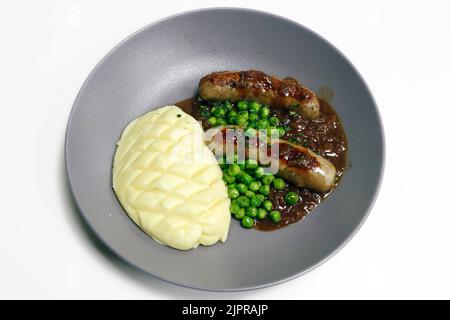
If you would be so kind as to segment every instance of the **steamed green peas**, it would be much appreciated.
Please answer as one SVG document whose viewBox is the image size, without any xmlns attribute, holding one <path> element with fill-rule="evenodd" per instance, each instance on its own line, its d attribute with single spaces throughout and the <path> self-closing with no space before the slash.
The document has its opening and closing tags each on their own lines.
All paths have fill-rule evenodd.
<svg viewBox="0 0 450 320">
<path fill-rule="evenodd" d="M 242 218 L 241 223 L 243 227 L 248 228 L 252 228 L 254 224 L 254 219 L 250 217 L 246 216 Z"/>
<path fill-rule="evenodd" d="M 261 186 L 261 183 L 258 181 L 255 181 L 251 182 L 248 186 L 248 187 L 250 190 L 255 192 L 259 190 Z"/>
<path fill-rule="evenodd" d="M 249 108 L 250 112 L 255 112 L 255 113 L 259 112 L 260 108 L 261 108 L 261 104 L 255 101 L 253 101 L 249 104 Z"/>
<path fill-rule="evenodd" d="M 267 211 L 263 208 L 258 208 L 257 219 L 261 220 L 265 219 L 265 218 L 267 215 Z"/>
<path fill-rule="evenodd" d="M 268 117 L 270 112 L 269 108 L 265 107 L 263 107 L 259 110 L 259 114 L 261 118 L 266 118 Z"/>
<path fill-rule="evenodd" d="M 233 187 L 229 187 L 228 190 L 228 194 L 230 199 L 236 199 L 240 194 L 237 188 Z"/>
<path fill-rule="evenodd" d="M 227 125 L 227 123 L 225 119 L 223 118 L 217 118 L 217 126 L 223 126 Z"/>
<path fill-rule="evenodd" d="M 241 171 L 241 169 L 239 165 L 237 164 L 233 164 L 229 166 L 228 170 L 228 174 L 233 177 L 238 175 Z"/>
<path fill-rule="evenodd" d="M 247 128 L 256 128 L 257 123 L 254 121 L 249 121 L 247 125 Z M 256 131 L 255 132 L 256 134 Z"/>
<path fill-rule="evenodd" d="M 247 120 L 249 119 L 249 115 L 248 111 L 241 111 L 237 114 L 240 115 L 246 119 Z"/>
<path fill-rule="evenodd" d="M 246 212 L 245 208 L 240 208 L 238 212 L 236 213 L 234 213 L 234 217 L 238 220 L 240 220 L 244 218 L 246 214 Z"/>
<path fill-rule="evenodd" d="M 247 119 L 242 115 L 238 114 L 236 117 L 236 125 L 244 127 L 247 123 Z"/>
<path fill-rule="evenodd" d="M 216 126 L 217 124 L 217 118 L 215 117 L 211 117 L 208 119 L 208 123 L 212 126 Z"/>
<path fill-rule="evenodd" d="M 256 128 L 261 130 L 262 129 L 268 129 L 266 128 L 270 125 L 269 124 L 267 119 L 261 119 L 259 120 L 258 120 L 256 124 Z"/>
<path fill-rule="evenodd" d="M 254 122 L 258 120 L 259 120 L 259 116 L 255 113 L 250 113 L 248 119 L 250 122 Z"/>
<path fill-rule="evenodd" d="M 270 200 L 266 200 L 264 201 L 263 201 L 262 205 L 264 209 L 267 209 L 265 210 L 269 211 L 271 210 L 273 205 L 271 201 Z"/>
<path fill-rule="evenodd" d="M 250 199 L 255 196 L 255 192 L 248 190 L 245 194 L 246 197 Z"/>
<path fill-rule="evenodd" d="M 224 109 L 227 111 L 228 111 L 232 110 L 232 105 L 230 101 L 225 101 L 223 104 Z"/>
<path fill-rule="evenodd" d="M 220 107 L 213 107 L 211 110 L 212 114 L 217 117 L 222 117 L 224 116 L 226 112 L 224 108 Z"/>
<path fill-rule="evenodd" d="M 274 179 L 274 176 L 271 174 L 266 174 L 268 175 L 264 175 L 261 179 L 262 184 L 265 185 L 270 185 Z"/>
<path fill-rule="evenodd" d="M 236 179 L 235 177 L 228 174 L 229 173 L 224 173 L 223 176 L 224 180 L 229 184 L 234 183 Z"/>
<path fill-rule="evenodd" d="M 246 163 L 246 169 L 247 169 L 251 170 L 256 169 L 258 168 L 258 164 L 257 160 L 253 159 L 248 159 Z"/>
<path fill-rule="evenodd" d="M 271 222 L 277 223 L 281 221 L 281 213 L 278 211 L 270 211 L 269 216 L 269 218 L 273 221 Z"/>
<path fill-rule="evenodd" d="M 236 199 L 236 203 L 240 206 L 238 207 L 245 208 L 249 207 L 250 203 L 249 197 L 248 199 L 246 196 L 240 196 Z"/>
<path fill-rule="evenodd" d="M 279 120 L 277 117 L 270 117 L 269 120 L 270 125 L 273 126 L 278 126 L 280 121 Z"/>
<path fill-rule="evenodd" d="M 258 167 L 256 170 L 255 168 L 254 175 L 256 178 L 260 178 L 264 176 L 265 172 L 263 167 Z"/>
<path fill-rule="evenodd" d="M 260 187 L 258 191 L 259 191 L 259 193 L 265 196 L 269 195 L 270 191 L 270 186 L 268 185 L 264 185 Z"/>
<path fill-rule="evenodd" d="M 298 194 L 295 192 L 288 192 L 285 196 L 285 200 L 286 204 L 291 205 L 293 205 L 299 202 L 300 198 Z"/>
<path fill-rule="evenodd" d="M 228 118 L 228 123 L 231 125 L 235 125 L 236 123 L 236 117 L 234 116 Z"/>
<path fill-rule="evenodd" d="M 251 197 L 250 201 L 250 205 L 254 207 L 259 207 L 261 204 L 263 200 L 262 201 L 259 197 L 255 196 L 252 196 L 254 197 Z"/>
<path fill-rule="evenodd" d="M 280 178 L 276 178 L 275 180 L 274 178 L 273 184 L 275 189 L 279 190 L 283 190 L 285 188 L 285 184 L 284 180 Z"/>
<path fill-rule="evenodd" d="M 237 200 L 233 200 L 231 203 L 230 208 L 231 213 L 236 214 L 238 214 L 240 210 L 240 208 L 236 201 Z"/>
<path fill-rule="evenodd" d="M 248 106 L 248 105 L 247 101 L 239 101 L 237 105 L 237 108 L 240 110 L 247 110 Z"/>
<path fill-rule="evenodd" d="M 238 113 L 234 110 L 232 110 L 227 113 L 227 117 L 236 117 Z"/>
<path fill-rule="evenodd" d="M 248 173 L 244 172 L 242 172 L 238 177 L 239 181 L 247 185 L 248 186 L 253 180 L 253 179 Z"/>
<path fill-rule="evenodd" d="M 256 207 L 252 207 L 252 206 L 248 208 L 247 207 L 246 214 L 246 215 L 252 218 L 255 218 L 256 217 L 258 213 L 258 209 Z"/>
<path fill-rule="evenodd" d="M 260 199 L 261 203 L 263 202 L 261 201 L 264 201 L 266 197 L 264 195 L 260 194 L 256 194 L 256 197 Z"/>
<path fill-rule="evenodd" d="M 247 185 L 246 185 L 242 183 L 238 183 L 236 186 L 237 190 L 241 193 L 239 194 L 245 194 L 248 190 Z"/>
</svg>

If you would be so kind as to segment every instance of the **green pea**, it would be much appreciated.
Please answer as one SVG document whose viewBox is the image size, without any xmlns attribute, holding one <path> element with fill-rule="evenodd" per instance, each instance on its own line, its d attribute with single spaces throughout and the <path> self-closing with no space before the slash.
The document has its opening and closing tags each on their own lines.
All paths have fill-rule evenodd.
<svg viewBox="0 0 450 320">
<path fill-rule="evenodd" d="M 252 228 L 254 224 L 254 219 L 250 217 L 246 216 L 242 218 L 241 223 L 243 227 L 248 228 Z"/>
<path fill-rule="evenodd" d="M 270 185 L 274 179 L 274 176 L 270 174 L 266 174 L 268 175 L 264 175 L 261 179 L 262 184 L 265 185 Z"/>
<path fill-rule="evenodd" d="M 258 191 L 261 186 L 261 183 L 258 181 L 255 181 L 251 182 L 248 186 L 248 187 L 250 190 L 255 192 Z"/>
<path fill-rule="evenodd" d="M 232 105 L 230 101 L 225 101 L 223 104 L 224 109 L 227 111 L 232 110 Z"/>
<path fill-rule="evenodd" d="M 267 212 L 266 210 L 262 208 L 258 208 L 257 218 L 260 220 L 266 219 L 264 218 L 267 216 Z"/>
<path fill-rule="evenodd" d="M 254 207 L 259 207 L 261 205 L 262 201 L 259 197 L 255 196 L 251 197 L 250 201 L 250 205 Z"/>
<path fill-rule="evenodd" d="M 291 205 L 293 205 L 299 202 L 300 198 L 298 194 L 295 192 L 288 192 L 285 196 L 285 200 L 286 204 Z"/>
<path fill-rule="evenodd" d="M 236 125 L 244 127 L 247 123 L 247 119 L 243 116 L 238 114 L 236 117 Z"/>
<path fill-rule="evenodd" d="M 234 187 L 230 187 L 229 186 L 228 191 L 229 198 L 234 199 L 235 199 L 240 196 L 238 189 Z"/>
<path fill-rule="evenodd" d="M 228 184 L 234 183 L 236 179 L 235 177 L 228 174 L 229 173 L 224 173 L 223 176 L 225 180 Z"/>
<path fill-rule="evenodd" d="M 247 208 L 250 204 L 250 199 L 245 196 L 239 196 L 236 200 L 236 202 L 240 207 Z"/>
<path fill-rule="evenodd" d="M 211 110 L 212 114 L 217 117 L 222 117 L 224 116 L 226 112 L 224 108 L 218 107 L 213 107 Z"/>
<path fill-rule="evenodd" d="M 217 124 L 217 119 L 216 117 L 212 117 L 208 119 L 209 124 L 212 126 L 216 126 Z"/>
<path fill-rule="evenodd" d="M 264 195 L 260 194 L 256 194 L 256 197 L 260 199 L 261 203 L 263 202 L 261 201 L 264 201 L 266 197 Z"/>
<path fill-rule="evenodd" d="M 257 129 L 267 129 L 267 128 L 269 124 L 267 120 L 268 119 L 261 119 L 259 120 L 258 120 L 256 125 Z"/>
<path fill-rule="evenodd" d="M 237 114 L 240 115 L 246 119 L 247 120 L 249 119 L 249 115 L 248 111 L 241 111 Z"/>
<path fill-rule="evenodd" d="M 249 121 L 247 124 L 247 128 L 256 128 L 257 123 L 253 121 Z"/>
<path fill-rule="evenodd" d="M 239 101 L 237 105 L 237 108 L 240 110 L 246 110 L 248 108 L 248 104 L 247 101 Z"/>
<path fill-rule="evenodd" d="M 256 169 L 258 168 L 258 164 L 257 160 L 253 159 L 248 159 L 246 163 L 246 169 L 253 170 L 251 169 Z"/>
<path fill-rule="evenodd" d="M 278 211 L 270 211 L 269 216 L 269 218 L 273 221 L 271 222 L 277 223 L 281 221 L 281 213 Z"/>
<path fill-rule="evenodd" d="M 236 183 L 231 183 L 233 184 L 228 184 L 228 188 L 236 188 Z"/>
<path fill-rule="evenodd" d="M 250 113 L 248 119 L 249 121 L 254 122 L 258 120 L 259 118 L 259 116 L 255 113 Z"/>
<path fill-rule="evenodd" d="M 262 167 L 258 167 L 258 168 L 254 170 L 254 175 L 256 178 L 260 178 L 264 176 L 265 172 L 264 168 Z"/>
<path fill-rule="evenodd" d="M 275 188 L 275 189 L 279 190 L 283 190 L 285 188 L 285 184 L 284 180 L 280 178 L 276 178 L 275 180 L 274 178 L 273 184 Z"/>
<path fill-rule="evenodd" d="M 238 213 L 235 213 L 234 216 L 237 220 L 240 220 L 245 217 L 246 213 L 246 212 L 245 208 L 240 208 Z"/>
<path fill-rule="evenodd" d="M 257 132 L 256 130 L 250 127 L 250 128 L 247 128 L 244 133 L 245 133 L 245 135 L 249 137 L 253 137 L 256 136 Z M 250 126 L 250 122 L 248 125 L 248 127 Z"/>
<path fill-rule="evenodd" d="M 217 118 L 217 125 L 219 126 L 223 126 L 227 125 L 227 121 L 223 118 Z"/>
<path fill-rule="evenodd" d="M 235 214 L 239 213 L 240 209 L 239 205 L 237 204 L 236 200 L 234 200 L 231 202 L 230 209 L 231 213 Z"/>
<path fill-rule="evenodd" d="M 265 107 L 262 107 L 259 112 L 259 113 L 262 119 L 263 118 L 267 118 L 270 112 L 269 108 Z"/>
<path fill-rule="evenodd" d="M 234 116 L 228 118 L 228 123 L 231 125 L 235 125 L 236 123 L 236 117 Z"/>
<path fill-rule="evenodd" d="M 270 191 L 270 186 L 268 185 L 264 185 L 260 187 L 259 192 L 261 194 L 266 196 L 269 195 Z"/>
<path fill-rule="evenodd" d="M 279 137 L 285 136 L 284 135 L 286 132 L 286 130 L 282 127 L 278 127 Z"/>
<path fill-rule="evenodd" d="M 228 174 L 231 176 L 237 176 L 241 171 L 241 169 L 238 164 L 233 164 L 229 166 L 228 170 Z"/>
<path fill-rule="evenodd" d="M 250 199 L 255 196 L 255 192 L 248 190 L 245 194 L 245 196 L 249 198 Z"/>
<path fill-rule="evenodd" d="M 261 106 L 261 104 L 255 101 L 252 101 L 249 105 L 249 110 L 252 112 L 256 112 L 256 113 L 260 110 Z"/>
<path fill-rule="evenodd" d="M 269 200 L 265 200 L 262 204 L 263 208 L 267 210 L 268 211 L 270 211 L 272 209 L 272 205 L 273 206 L 271 201 Z"/>
<path fill-rule="evenodd" d="M 242 183 L 238 183 L 236 186 L 237 190 L 242 194 L 245 194 L 248 190 L 247 186 L 246 185 Z"/>
<path fill-rule="evenodd" d="M 245 184 L 248 185 L 253 181 L 253 179 L 248 173 L 244 172 L 242 172 L 238 177 L 239 181 L 240 181 Z"/>
<path fill-rule="evenodd" d="M 230 117 L 236 117 L 237 116 L 237 112 L 234 110 L 232 110 L 228 112 L 227 116 Z"/>
<path fill-rule="evenodd" d="M 252 206 L 250 206 L 246 211 L 246 215 L 252 218 L 255 218 L 257 216 L 258 210 L 256 207 Z"/>
</svg>

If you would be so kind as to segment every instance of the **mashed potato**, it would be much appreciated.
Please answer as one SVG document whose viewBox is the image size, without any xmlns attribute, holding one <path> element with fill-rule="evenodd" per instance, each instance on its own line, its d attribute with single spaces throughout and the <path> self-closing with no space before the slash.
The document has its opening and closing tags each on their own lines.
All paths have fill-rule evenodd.
<svg viewBox="0 0 450 320">
<path fill-rule="evenodd" d="M 114 159 L 113 168 L 113 188 L 121 204 L 131 219 L 145 232 L 158 242 L 180 250 L 187 250 L 202 245 L 208 246 L 220 241 L 226 241 L 230 222 L 229 200 L 226 187 L 222 180 L 222 172 L 213 154 L 204 144 L 202 126 L 193 118 L 175 106 L 168 106 L 150 112 L 132 121 L 125 129 L 119 142 Z"/>
</svg>

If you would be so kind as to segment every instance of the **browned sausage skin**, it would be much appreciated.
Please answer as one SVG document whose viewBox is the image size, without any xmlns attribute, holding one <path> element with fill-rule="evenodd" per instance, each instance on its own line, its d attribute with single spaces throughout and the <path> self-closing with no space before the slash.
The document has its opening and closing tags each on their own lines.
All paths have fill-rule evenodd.
<svg viewBox="0 0 450 320">
<path fill-rule="evenodd" d="M 259 71 L 255 70 L 232 72 L 230 71 L 214 72 L 202 78 L 199 84 L 199 91 L 200 97 L 206 100 L 228 100 L 235 102 L 242 100 L 253 100 L 276 108 L 293 110 L 298 112 L 306 118 L 311 119 L 316 118 L 320 112 L 319 102 L 314 92 L 298 83 L 295 79 L 289 78 L 282 80 Z"/>
<path fill-rule="evenodd" d="M 246 157 L 249 157 L 249 152 L 251 148 L 263 148 L 265 154 L 271 154 L 272 159 L 278 159 L 278 171 L 274 173 L 279 175 L 297 186 L 306 188 L 320 192 L 327 192 L 335 186 L 336 178 L 336 170 L 334 166 L 331 162 L 307 148 L 282 139 L 276 139 L 267 144 L 255 141 L 255 145 L 247 145 L 245 149 Z M 219 158 L 225 155 L 227 144 L 235 144 L 245 139 L 242 129 L 234 126 L 228 126 L 226 127 L 216 127 L 211 129 L 206 132 L 206 144 L 215 154 Z M 229 136 L 229 141 L 226 136 L 227 129 L 234 133 Z M 257 132 L 258 137 L 261 133 Z M 258 162 L 261 160 L 257 157 Z"/>
</svg>

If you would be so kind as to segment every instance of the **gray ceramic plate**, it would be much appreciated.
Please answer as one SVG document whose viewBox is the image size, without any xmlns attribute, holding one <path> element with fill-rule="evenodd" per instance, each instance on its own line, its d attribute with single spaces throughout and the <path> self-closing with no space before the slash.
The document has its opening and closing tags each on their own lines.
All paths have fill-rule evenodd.
<svg viewBox="0 0 450 320">
<path fill-rule="evenodd" d="M 384 145 L 381 123 L 373 98 L 361 77 L 351 64 L 339 51 L 318 35 L 296 23 L 271 14 L 241 9 L 206 9 L 173 16 L 146 27 L 119 44 L 97 65 L 83 85 L 74 104 L 67 128 L 66 145 L 66 165 L 73 194 L 83 216 L 95 232 L 114 252 L 133 265 L 159 278 L 188 287 L 215 290 L 242 290 L 272 285 L 300 275 L 317 266 L 338 251 L 354 234 L 368 215 L 381 179 L 384 155 Z M 111 166 L 116 142 L 128 121 L 158 106 L 167 105 L 194 95 L 200 78 L 211 71 L 257 69 L 282 77 L 293 76 L 316 91 L 323 86 L 331 87 L 335 94 L 332 104 L 340 116 L 348 136 L 350 165 L 340 185 L 327 200 L 303 221 L 270 233 L 242 229 L 236 221 L 232 222 L 227 243 L 183 252 L 160 245 L 147 236 L 128 218 L 111 189 Z"/>
</svg>

